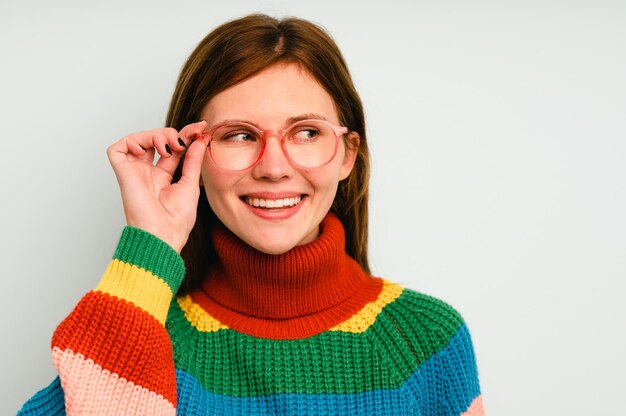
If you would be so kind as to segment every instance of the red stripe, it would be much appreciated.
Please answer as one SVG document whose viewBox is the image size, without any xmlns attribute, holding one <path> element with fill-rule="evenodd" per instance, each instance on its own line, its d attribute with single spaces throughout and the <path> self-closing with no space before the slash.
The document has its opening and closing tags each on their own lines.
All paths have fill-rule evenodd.
<svg viewBox="0 0 626 416">
<path fill-rule="evenodd" d="M 52 340 L 52 346 L 64 350 L 68 348 L 89 358 L 107 370 L 163 396 L 167 400 L 176 405 L 176 381 L 171 342 L 166 330 L 155 318 L 132 304 L 120 299 L 101 292 L 93 291 L 84 296 L 71 314 L 57 327 Z"/>
</svg>

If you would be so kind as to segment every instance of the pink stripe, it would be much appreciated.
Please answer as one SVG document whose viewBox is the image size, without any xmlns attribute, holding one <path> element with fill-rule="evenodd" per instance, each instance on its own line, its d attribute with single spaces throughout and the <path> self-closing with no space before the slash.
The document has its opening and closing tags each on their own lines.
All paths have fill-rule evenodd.
<svg viewBox="0 0 626 416">
<path fill-rule="evenodd" d="M 68 415 L 85 414 L 97 415 L 128 414 L 175 415 L 174 405 L 160 395 L 143 387 L 130 382 L 103 368 L 90 359 L 86 359 L 81 353 L 74 353 L 70 348 L 63 351 L 56 346 L 52 352 L 54 364 L 59 373 L 65 396 L 66 411 Z"/>
<path fill-rule="evenodd" d="M 466 411 L 461 414 L 461 416 L 484 416 L 484 411 L 482 398 L 481 394 L 474 399 L 472 403 Z"/>
</svg>

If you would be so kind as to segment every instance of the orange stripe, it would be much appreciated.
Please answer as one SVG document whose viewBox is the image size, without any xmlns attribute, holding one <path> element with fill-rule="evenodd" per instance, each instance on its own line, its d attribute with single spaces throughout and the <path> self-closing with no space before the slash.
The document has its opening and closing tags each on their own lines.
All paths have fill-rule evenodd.
<svg viewBox="0 0 626 416">
<path fill-rule="evenodd" d="M 52 340 L 52 345 L 63 350 L 69 349 L 93 360 L 103 368 L 119 375 L 127 380 L 163 396 L 172 403 L 176 403 L 176 382 L 171 343 L 168 333 L 155 318 L 130 303 L 103 293 L 91 291 L 84 296 L 71 314 L 57 327 Z"/>
<path fill-rule="evenodd" d="M 462 416 L 484 416 L 484 412 L 482 396 L 478 395 L 473 401 L 467 410 L 460 415 Z"/>
<path fill-rule="evenodd" d="M 175 415 L 176 411 L 174 405 L 163 397 L 154 392 L 133 383 L 116 374 L 103 369 L 91 359 L 87 359 L 81 354 L 76 354 L 70 349 L 63 351 L 55 347 L 52 353 L 55 366 L 59 373 L 64 391 L 66 411 L 68 415 L 97 414 L 111 414 L 128 415 L 132 414 L 151 415 Z"/>
</svg>

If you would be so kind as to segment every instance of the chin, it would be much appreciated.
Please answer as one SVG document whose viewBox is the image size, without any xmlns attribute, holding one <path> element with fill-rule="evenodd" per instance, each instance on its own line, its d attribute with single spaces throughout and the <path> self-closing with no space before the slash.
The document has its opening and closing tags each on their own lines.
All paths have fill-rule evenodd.
<svg viewBox="0 0 626 416">
<path fill-rule="evenodd" d="M 257 250 L 266 254 L 273 255 L 279 255 L 287 252 L 298 246 L 303 245 L 312 241 L 317 237 L 317 233 L 309 232 L 302 230 L 294 230 L 293 228 L 279 229 L 271 229 L 263 230 L 260 228 L 250 227 L 250 229 L 257 231 L 252 234 L 243 229 L 241 233 L 236 232 L 239 238 L 247 244 Z"/>
<path fill-rule="evenodd" d="M 244 239 L 242 240 L 246 243 L 257 250 L 266 254 L 273 255 L 280 255 L 285 253 L 291 250 L 299 244 L 293 241 L 277 241 L 277 239 L 269 239 L 262 242 L 256 241 L 251 241 Z"/>
</svg>

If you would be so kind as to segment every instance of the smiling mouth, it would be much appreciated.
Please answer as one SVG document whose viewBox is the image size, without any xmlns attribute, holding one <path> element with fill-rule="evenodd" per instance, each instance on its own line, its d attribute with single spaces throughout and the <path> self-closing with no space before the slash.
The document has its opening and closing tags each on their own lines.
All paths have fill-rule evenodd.
<svg viewBox="0 0 626 416">
<path fill-rule="evenodd" d="M 242 197 L 242 200 L 251 206 L 256 208 L 273 209 L 279 209 L 284 208 L 293 207 L 299 204 L 303 198 L 303 196 L 299 196 L 295 197 L 275 199 L 269 199 L 253 197 Z"/>
</svg>

